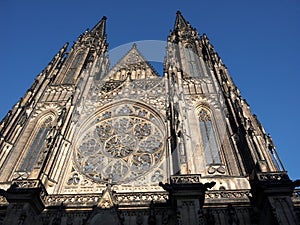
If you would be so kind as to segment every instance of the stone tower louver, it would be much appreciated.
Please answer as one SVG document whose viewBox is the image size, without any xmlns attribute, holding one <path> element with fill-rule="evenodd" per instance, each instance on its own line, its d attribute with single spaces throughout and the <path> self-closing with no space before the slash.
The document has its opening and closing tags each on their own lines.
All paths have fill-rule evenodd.
<svg viewBox="0 0 300 225">
<path fill-rule="evenodd" d="M 280 160 L 273 142 L 240 94 L 221 59 L 205 34 L 199 36 L 198 32 L 177 12 L 175 24 L 167 39 L 163 76 L 159 75 L 134 44 L 115 66 L 110 66 L 105 31 L 106 21 L 105 17 L 92 29 L 81 34 L 67 54 L 68 43 L 57 53 L 49 64 L 37 77 L 24 96 L 8 113 L 0 125 L 0 224 L 92 225 L 97 224 L 204 224 L 210 225 L 265 224 L 299 224 L 299 191 L 293 191 L 299 182 L 290 180 Z"/>
</svg>

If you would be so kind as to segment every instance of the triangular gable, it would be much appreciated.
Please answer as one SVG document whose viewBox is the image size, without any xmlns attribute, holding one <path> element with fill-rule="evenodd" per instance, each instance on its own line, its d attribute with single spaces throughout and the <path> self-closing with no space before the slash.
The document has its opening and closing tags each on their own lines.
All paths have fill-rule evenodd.
<svg viewBox="0 0 300 225">
<path fill-rule="evenodd" d="M 104 77 L 104 80 L 108 81 L 109 80 L 124 80 L 129 77 L 127 76 L 131 74 L 131 79 L 157 78 L 160 77 L 159 75 L 151 65 L 145 58 L 137 48 L 137 45 L 134 43 L 132 47 L 119 61 L 108 73 L 106 77 Z"/>
<path fill-rule="evenodd" d="M 102 208 L 113 208 L 115 205 L 116 201 L 114 199 L 113 194 L 111 188 L 111 187 L 109 184 L 106 189 L 103 192 L 103 194 L 97 206 L 97 207 Z"/>
</svg>

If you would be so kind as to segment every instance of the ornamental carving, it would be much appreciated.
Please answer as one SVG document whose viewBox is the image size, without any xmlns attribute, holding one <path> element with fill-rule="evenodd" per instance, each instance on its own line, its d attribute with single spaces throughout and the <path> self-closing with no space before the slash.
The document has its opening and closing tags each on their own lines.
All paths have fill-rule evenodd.
<svg viewBox="0 0 300 225">
<path fill-rule="evenodd" d="M 290 181 L 290 180 L 287 174 L 286 173 L 278 172 L 275 172 L 271 173 L 258 173 L 258 179 L 261 181 L 270 181 L 277 182 L 286 181 Z"/>
<path fill-rule="evenodd" d="M 163 84 L 163 80 L 160 78 L 156 78 L 152 79 L 147 79 L 146 81 L 144 80 L 136 80 L 132 82 L 134 87 L 134 88 L 139 89 L 143 89 L 141 90 L 147 91 L 161 84 Z M 162 89 L 163 89 L 163 87 L 159 87 Z"/>
<path fill-rule="evenodd" d="M 26 171 L 17 171 L 13 173 L 13 179 L 16 180 L 24 180 L 29 178 L 30 174 L 30 172 Z"/>
<path fill-rule="evenodd" d="M 107 81 L 99 83 L 96 87 L 96 91 L 99 91 L 104 94 L 105 93 L 107 93 L 119 88 L 123 83 L 123 81 Z"/>
<path fill-rule="evenodd" d="M 39 188 L 41 185 L 40 181 L 35 179 L 36 180 L 14 180 L 13 183 L 14 184 L 16 188 Z"/>
<path fill-rule="evenodd" d="M 115 183 L 132 181 L 149 173 L 161 163 L 163 155 L 164 143 L 164 133 L 161 128 L 162 126 L 156 114 L 150 110 L 148 110 L 136 103 L 128 103 L 122 104 L 107 109 L 103 111 L 90 123 L 86 127 L 82 132 L 79 132 L 79 138 L 76 144 L 75 151 L 75 162 L 79 171 L 89 178 L 96 182 L 105 183 L 110 179 Z M 161 179 L 160 174 L 156 174 L 155 179 Z M 73 178 L 70 182 L 76 181 Z"/>
<path fill-rule="evenodd" d="M 96 205 L 101 197 L 102 196 L 98 194 L 94 194 L 86 195 L 88 194 L 78 195 L 79 194 L 74 195 L 68 194 L 64 194 L 66 195 L 50 195 L 45 197 L 45 202 L 47 206 L 58 206 L 62 203 L 65 205 L 71 206 L 82 205 Z"/>
<path fill-rule="evenodd" d="M 249 200 L 249 198 L 251 195 L 250 190 L 228 190 L 226 191 L 207 191 L 205 194 L 205 198 L 208 199 L 224 199 L 222 198 L 231 199 L 244 199 Z"/>
<path fill-rule="evenodd" d="M 0 205 L 8 205 L 9 204 L 5 197 L 0 195 Z"/>
<path fill-rule="evenodd" d="M 78 174 L 77 173 L 73 173 L 71 177 L 68 179 L 67 184 L 70 185 L 75 185 L 79 184 L 80 180 L 80 178 Z"/>
<path fill-rule="evenodd" d="M 209 174 L 213 174 L 217 173 L 224 174 L 226 173 L 225 167 L 222 165 L 210 165 L 207 170 L 207 171 Z"/>
<path fill-rule="evenodd" d="M 165 203 L 168 199 L 169 197 L 167 192 L 157 192 L 153 193 L 149 192 L 142 192 L 138 193 L 128 193 L 124 194 L 118 193 L 117 192 L 116 197 L 120 205 L 124 205 L 138 203 L 140 204 L 141 201 L 147 204 L 149 204 L 149 202 L 158 202 Z"/>
<path fill-rule="evenodd" d="M 182 175 L 184 176 L 177 175 L 179 176 L 173 175 L 175 176 L 171 176 L 171 181 L 173 184 L 190 183 L 201 183 L 201 175 Z"/>
<path fill-rule="evenodd" d="M 295 189 L 293 193 L 293 199 L 295 199 L 300 200 L 300 189 Z"/>
<path fill-rule="evenodd" d="M 79 206 L 77 205 L 92 206 L 98 204 L 102 197 L 102 194 L 66 194 L 62 195 L 49 195 L 44 197 L 45 202 L 46 206 L 58 206 L 62 203 L 67 206 Z M 151 201 L 156 202 L 165 203 L 168 199 L 168 192 L 137 192 L 135 193 L 116 193 L 115 196 L 117 201 L 119 205 L 138 204 L 140 205 L 142 200 L 148 206 Z M 4 197 L 2 201 L 5 201 Z"/>
<path fill-rule="evenodd" d="M 147 78 L 140 80 L 139 79 L 133 80 L 127 79 L 119 81 L 120 80 L 111 80 L 107 81 L 95 82 L 91 87 L 87 96 L 79 101 L 77 107 L 74 122 L 81 120 L 88 117 L 85 115 L 90 115 L 94 114 L 96 109 L 104 106 L 111 103 L 113 101 L 120 101 L 123 99 L 128 99 L 137 100 L 145 103 L 160 111 L 166 110 L 165 100 L 166 96 L 164 84 L 164 80 L 160 78 Z"/>
</svg>

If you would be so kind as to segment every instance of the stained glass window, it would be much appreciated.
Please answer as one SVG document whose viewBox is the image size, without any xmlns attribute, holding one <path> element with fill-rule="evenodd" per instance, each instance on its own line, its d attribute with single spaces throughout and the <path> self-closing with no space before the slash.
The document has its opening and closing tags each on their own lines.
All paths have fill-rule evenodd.
<svg viewBox="0 0 300 225">
<path fill-rule="evenodd" d="M 202 139 L 206 158 L 207 164 L 220 164 L 221 162 L 217 145 L 215 134 L 213 127 L 212 121 L 210 115 L 206 110 L 202 109 L 201 109 L 199 113 L 199 121 Z"/>
<path fill-rule="evenodd" d="M 21 171 L 30 171 L 32 170 L 35 163 L 39 154 L 42 150 L 48 133 L 50 129 L 50 125 L 52 121 L 52 117 L 48 117 L 44 122 L 39 129 L 24 159 L 20 168 Z"/>
<path fill-rule="evenodd" d="M 77 141 L 75 153 L 75 160 L 80 171 L 87 176 L 92 179 L 99 182 L 103 182 L 111 175 L 113 182 L 118 182 L 131 181 L 143 176 L 158 166 L 162 159 L 164 146 L 164 135 L 161 129 L 161 124 L 154 113 L 135 104 L 124 104 L 117 105 L 102 112 L 93 123 L 88 126 L 86 130 L 82 132 L 78 141 Z"/>
<path fill-rule="evenodd" d="M 68 71 L 64 80 L 64 83 L 73 83 L 74 81 L 74 76 L 76 71 L 82 60 L 83 56 L 83 52 L 79 52 L 76 56 L 74 60 L 72 61 L 71 65 L 68 70 Z"/>
<path fill-rule="evenodd" d="M 191 47 L 187 47 L 186 49 L 185 47 L 185 55 L 188 66 L 188 69 L 191 77 L 196 77 L 199 73 L 198 67 L 197 63 L 198 57 L 193 51 Z"/>
</svg>

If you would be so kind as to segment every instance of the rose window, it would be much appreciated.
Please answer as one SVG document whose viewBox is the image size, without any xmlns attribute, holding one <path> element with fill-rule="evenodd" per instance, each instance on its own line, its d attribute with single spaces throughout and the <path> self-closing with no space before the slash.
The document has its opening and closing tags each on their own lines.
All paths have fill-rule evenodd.
<svg viewBox="0 0 300 225">
<path fill-rule="evenodd" d="M 104 148 L 104 152 L 105 152 L 109 153 L 112 157 L 121 158 L 128 156 L 132 153 L 135 148 L 136 141 L 134 137 L 132 135 L 128 134 L 116 134 L 109 138 L 105 143 Z"/>
<path fill-rule="evenodd" d="M 103 112 L 92 122 L 87 125 L 87 129 L 80 133 L 79 138 L 76 144 L 75 159 L 77 165 L 80 171 L 95 181 L 102 182 L 111 177 L 114 182 L 123 181 L 130 181 L 146 174 L 158 166 L 163 156 L 164 138 L 163 132 L 161 129 L 162 126 L 155 114 L 141 107 L 134 105 L 119 105 Z"/>
</svg>

